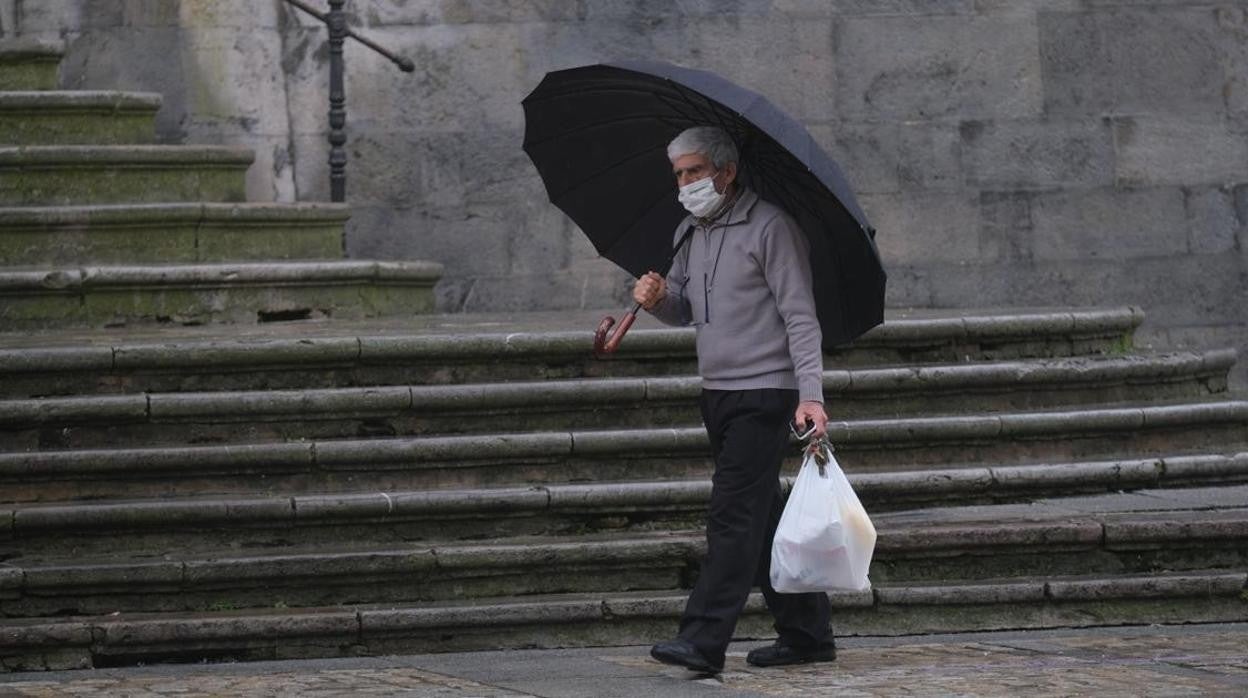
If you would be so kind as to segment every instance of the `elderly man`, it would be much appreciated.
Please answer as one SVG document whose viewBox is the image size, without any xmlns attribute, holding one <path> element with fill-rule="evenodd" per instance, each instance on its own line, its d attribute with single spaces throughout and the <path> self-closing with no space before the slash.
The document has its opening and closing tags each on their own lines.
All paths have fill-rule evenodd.
<svg viewBox="0 0 1248 698">
<path fill-rule="evenodd" d="M 775 644 L 750 651 L 746 661 L 759 667 L 835 659 L 828 599 L 823 593 L 780 594 L 769 585 L 770 545 L 784 505 L 778 477 L 788 435 L 788 421 L 812 425 L 821 437 L 828 421 L 823 409 L 821 334 L 814 307 L 807 241 L 790 215 L 738 184 L 738 152 L 728 133 L 713 127 L 694 127 L 679 134 L 667 147 L 683 206 L 691 213 L 676 230 L 677 241 L 691 225 L 695 230 L 678 254 L 666 279 L 651 271 L 636 282 L 632 295 L 641 306 L 668 325 L 695 325 L 699 371 L 704 385 L 699 404 L 716 462 L 707 529 L 707 554 L 681 620 L 678 638 L 655 645 L 650 654 L 660 661 L 702 672 L 719 673 L 740 613 L 754 584 L 761 587 L 779 636 Z"/>
</svg>

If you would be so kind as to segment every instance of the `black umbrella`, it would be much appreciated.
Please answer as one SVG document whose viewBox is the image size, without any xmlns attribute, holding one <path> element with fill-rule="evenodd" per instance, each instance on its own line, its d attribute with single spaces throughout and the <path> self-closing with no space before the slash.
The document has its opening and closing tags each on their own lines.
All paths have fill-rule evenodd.
<svg viewBox="0 0 1248 698">
<path fill-rule="evenodd" d="M 524 149 L 538 169 L 551 200 L 574 220 L 602 255 L 637 277 L 654 270 L 665 274 L 674 256 L 673 231 L 687 213 L 678 203 L 666 147 L 677 134 L 693 125 L 721 126 L 731 135 L 740 152 L 740 181 L 764 199 L 785 209 L 794 217 L 810 242 L 815 298 L 825 349 L 846 343 L 882 322 L 886 276 L 874 244 L 874 234 L 840 169 L 801 125 L 761 96 L 713 74 L 658 62 L 639 61 L 587 66 L 552 72 L 523 100 L 526 122 Z M 633 307 L 605 350 L 614 350 L 638 308 Z M 615 319 L 605 318 L 599 329 L 600 342 Z"/>
</svg>

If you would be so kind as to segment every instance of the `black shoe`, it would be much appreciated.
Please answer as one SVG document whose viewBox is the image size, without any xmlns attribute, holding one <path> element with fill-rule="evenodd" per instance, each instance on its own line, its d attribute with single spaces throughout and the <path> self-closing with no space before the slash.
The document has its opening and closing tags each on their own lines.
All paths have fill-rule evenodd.
<svg viewBox="0 0 1248 698">
<path fill-rule="evenodd" d="M 795 647 L 778 641 L 771 646 L 756 648 L 748 653 L 746 660 L 751 665 L 762 667 L 779 666 L 804 663 L 833 661 L 836 657 L 835 643 L 831 639 L 818 644 L 805 647 Z"/>
<path fill-rule="evenodd" d="M 701 654 L 690 642 L 679 638 L 674 640 L 659 643 L 653 646 L 650 653 L 653 658 L 665 664 L 680 666 L 697 672 L 715 674 L 722 672 L 722 665 L 718 666 L 714 665 Z"/>
</svg>

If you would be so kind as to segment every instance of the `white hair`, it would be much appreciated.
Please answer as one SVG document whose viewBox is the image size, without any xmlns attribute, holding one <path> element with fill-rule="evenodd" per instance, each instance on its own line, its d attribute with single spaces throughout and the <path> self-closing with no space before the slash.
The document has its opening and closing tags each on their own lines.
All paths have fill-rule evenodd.
<svg viewBox="0 0 1248 698">
<path fill-rule="evenodd" d="M 723 168 L 726 164 L 739 162 L 738 149 L 727 132 L 720 128 L 711 126 L 699 126 L 684 130 L 671 141 L 667 148 L 668 159 L 674 161 L 681 156 L 691 154 L 700 154 L 708 158 L 716 169 Z"/>
</svg>

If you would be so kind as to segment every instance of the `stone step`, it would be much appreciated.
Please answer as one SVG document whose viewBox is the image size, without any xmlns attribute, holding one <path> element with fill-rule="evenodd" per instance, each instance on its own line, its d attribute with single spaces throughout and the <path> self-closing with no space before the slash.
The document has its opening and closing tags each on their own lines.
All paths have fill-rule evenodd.
<svg viewBox="0 0 1248 698">
<path fill-rule="evenodd" d="M 152 93 L 110 92 L 106 91 L 44 91 L 0 92 L 0 137 L 4 145 L 99 145 L 146 144 L 155 141 L 155 116 L 161 105 L 161 95 Z"/>
<path fill-rule="evenodd" d="M 399 604 L 165 614 L 126 613 L 64 618 L 13 619 L 0 622 L 0 666 L 10 670 L 46 670 L 113 666 L 161 661 L 252 660 L 459 651 L 524 647 L 555 647 L 645 644 L 673 634 L 687 595 L 683 592 L 620 592 L 461 601 L 438 604 Z M 1084 575 L 1061 578 L 987 581 L 974 583 L 881 585 L 869 591 L 829 594 L 838 635 L 888 635 L 1148 623 L 1226 622 L 1248 620 L 1248 602 L 1244 597 L 1248 573 L 1217 570 L 1139 575 Z M 741 639 L 775 637 L 760 595 L 751 596 L 735 635 Z"/>
<path fill-rule="evenodd" d="M 352 544 L 269 550 L 176 550 L 97 558 L 33 555 L 10 558 L 0 565 L 0 614 L 5 618 L 133 612 L 207 611 L 227 605 L 232 608 L 299 607 L 357 603 L 432 602 L 483 597 L 692 588 L 705 548 L 701 531 L 507 539 L 472 542 L 397 542 L 387 546 Z M 870 578 L 877 584 L 973 582 L 988 579 L 1029 579 L 1078 574 L 1134 574 L 1201 569 L 1243 570 L 1248 563 L 1248 508 L 1231 509 L 1089 513 L 1052 511 L 1060 501 L 1037 510 L 1008 506 L 943 509 L 875 516 L 878 537 Z M 1122 496 L 1100 497 L 1102 506 Z"/>
<path fill-rule="evenodd" d="M 590 481 L 665 480 L 707 476 L 711 469 L 706 433 L 701 427 L 596 431 L 554 431 L 530 433 L 303 441 L 299 442 L 0 453 L 0 483 L 22 501 L 101 496 L 157 496 L 255 492 L 291 488 L 330 491 L 445 488 Z M 842 464 L 849 472 L 883 472 L 1079 460 L 1149 458 L 1164 453 L 1226 452 L 1248 444 L 1248 400 L 1014 413 L 835 421 L 828 430 Z"/>
<path fill-rule="evenodd" d="M 36 146 L 0 147 L 0 206 L 80 205 L 91 204 L 176 202 L 240 202 L 245 200 L 245 174 L 253 160 L 252 150 L 240 147 L 168 145 L 137 145 L 133 146 Z"/>
<path fill-rule="evenodd" d="M 97 448 L 143 444 L 227 443 L 378 436 L 505 432 L 518 428 L 533 430 L 698 425 L 699 378 L 687 376 L 664 376 L 648 378 L 604 378 L 502 383 L 283 390 L 102 395 L 0 400 L 0 450 L 31 450 L 51 448 Z M 861 368 L 825 372 L 824 395 L 838 418 L 896 417 L 920 414 L 1031 409 L 1114 401 L 1202 398 L 1225 391 L 1227 372 L 1237 357 L 1235 351 L 1040 360 L 905 368 Z"/>
<path fill-rule="evenodd" d="M 351 318 L 415 314 L 433 310 L 433 287 L 441 275 L 441 265 L 425 261 L 389 262 L 343 260 L 331 261 L 208 264 L 153 266 L 107 266 L 38 270 L 0 269 L 0 323 L 9 328 L 88 327 L 130 324 L 251 323 L 332 316 Z"/>
<path fill-rule="evenodd" d="M 159 334 L 62 332 L 0 337 L 0 395 L 15 397 L 74 394 L 159 391 L 303 389 L 371 385 L 415 385 L 624 376 L 689 375 L 696 373 L 692 329 L 646 329 L 658 324 L 643 317 L 616 355 L 605 361 L 592 358 L 592 331 L 601 313 L 567 312 L 555 314 L 528 313 L 504 316 L 432 315 L 396 323 L 282 323 L 254 329 L 232 328 L 226 337 L 216 328 L 162 329 Z M 829 368 L 1111 354 L 1124 355 L 1144 314 L 1135 307 L 1055 311 L 890 311 L 885 324 L 867 333 L 851 346 L 829 353 L 825 365 Z"/>
<path fill-rule="evenodd" d="M 0 208 L 0 257 L 6 266 L 214 263 L 214 262 L 343 258 L 343 226 L 350 214 L 346 205 L 311 203 L 287 204 L 255 203 L 251 204 L 175 203 L 167 204 Z"/>
<path fill-rule="evenodd" d="M 62 57 L 64 48 L 62 43 L 25 37 L 0 40 L 0 91 L 54 90 L 57 86 L 59 74 L 59 64 Z"/>
<path fill-rule="evenodd" d="M 73 490 L 95 501 L 38 500 L 49 489 L 17 477 L 3 486 L 10 503 L 0 506 L 0 559 L 21 554 L 48 554 L 82 556 L 207 548 L 268 549 L 285 545 L 387 544 L 398 541 L 456 540 L 529 535 L 563 535 L 574 532 L 614 532 L 672 530 L 696 526 L 704 520 L 710 489 L 709 479 L 433 490 L 359 490 L 342 493 L 317 493 L 309 487 L 258 495 L 118 499 L 143 493 L 139 485 L 108 500 L 102 492 L 73 485 Z M 865 506 L 872 512 L 907 510 L 926 505 L 962 505 L 1022 501 L 1045 495 L 1093 494 L 1126 490 L 1228 486 L 1248 481 L 1248 452 L 1226 455 L 1206 454 L 1134 460 L 987 467 L 848 475 Z M 142 486 L 155 494 L 163 491 L 158 481 Z"/>
</svg>

